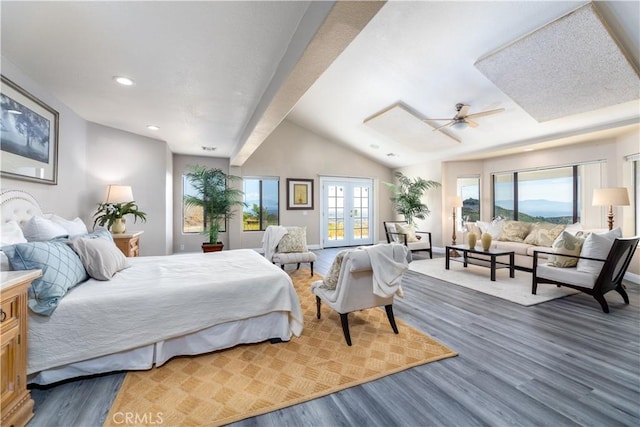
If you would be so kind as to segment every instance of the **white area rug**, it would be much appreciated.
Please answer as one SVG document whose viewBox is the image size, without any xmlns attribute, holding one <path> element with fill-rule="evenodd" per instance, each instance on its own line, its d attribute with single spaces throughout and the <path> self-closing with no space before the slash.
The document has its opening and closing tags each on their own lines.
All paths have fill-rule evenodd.
<svg viewBox="0 0 640 427">
<path fill-rule="evenodd" d="M 409 264 L 409 270 L 422 274 L 454 284 L 468 288 L 525 306 L 529 306 L 575 294 L 579 292 L 573 289 L 546 284 L 538 285 L 537 294 L 533 296 L 531 289 L 532 275 L 527 272 L 516 270 L 514 278 L 509 278 L 509 268 L 500 269 L 496 270 L 496 282 L 490 281 L 490 269 L 485 267 L 470 265 L 466 268 L 459 262 L 451 261 L 449 270 L 445 270 L 445 258 L 436 259 L 416 260 Z"/>
</svg>

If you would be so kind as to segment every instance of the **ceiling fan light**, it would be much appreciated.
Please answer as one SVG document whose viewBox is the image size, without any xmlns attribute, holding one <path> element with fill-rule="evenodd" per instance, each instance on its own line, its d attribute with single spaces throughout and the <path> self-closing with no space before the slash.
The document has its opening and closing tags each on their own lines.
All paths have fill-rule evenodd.
<svg viewBox="0 0 640 427">
<path fill-rule="evenodd" d="M 468 124 L 464 121 L 457 121 L 451 125 L 451 127 L 457 129 L 462 130 L 468 127 Z"/>
</svg>

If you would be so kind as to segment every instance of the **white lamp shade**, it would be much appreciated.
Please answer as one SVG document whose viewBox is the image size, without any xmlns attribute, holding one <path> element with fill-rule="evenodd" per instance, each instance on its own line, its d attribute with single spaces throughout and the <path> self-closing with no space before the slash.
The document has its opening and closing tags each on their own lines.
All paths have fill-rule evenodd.
<svg viewBox="0 0 640 427">
<path fill-rule="evenodd" d="M 459 196 L 455 196 L 451 198 L 451 203 L 452 207 L 457 208 L 461 207 L 463 206 L 462 202 L 462 198 Z"/>
<path fill-rule="evenodd" d="M 109 185 L 107 189 L 106 203 L 125 203 L 129 202 L 134 201 L 131 186 L 113 185 Z"/>
<path fill-rule="evenodd" d="M 593 206 L 626 206 L 630 205 L 630 202 L 627 188 L 623 187 L 619 187 L 615 188 L 604 188 L 594 189 L 592 203 Z"/>
</svg>

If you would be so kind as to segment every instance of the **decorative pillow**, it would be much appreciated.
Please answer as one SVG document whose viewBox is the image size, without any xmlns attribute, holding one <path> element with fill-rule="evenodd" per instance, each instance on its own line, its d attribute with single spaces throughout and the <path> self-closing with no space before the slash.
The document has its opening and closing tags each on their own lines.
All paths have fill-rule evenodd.
<svg viewBox="0 0 640 427">
<path fill-rule="evenodd" d="M 575 236 L 569 232 L 563 231 L 555 240 L 552 245 L 553 251 L 556 255 L 550 255 L 547 260 L 547 265 L 561 268 L 576 267 L 578 260 L 578 258 L 560 256 L 560 254 L 580 256 L 584 240 L 584 239 Z"/>
<path fill-rule="evenodd" d="M 351 251 L 348 248 L 337 253 L 329 270 L 327 274 L 324 278 L 322 288 L 331 290 L 335 290 L 336 288 L 344 256 Z"/>
<path fill-rule="evenodd" d="M 0 232 L 0 236 L 1 242 L 0 246 L 5 246 L 14 244 L 19 243 L 26 243 L 27 241 L 24 235 L 22 230 L 19 225 L 15 220 L 11 220 L 2 224 Z"/>
<path fill-rule="evenodd" d="M 94 238 L 75 238 L 70 243 L 72 248 L 79 256 L 89 276 L 97 280 L 110 280 L 115 273 L 124 269 L 130 267 L 128 260 L 112 241 L 104 237 L 98 237 Z"/>
<path fill-rule="evenodd" d="M 41 216 L 33 216 L 23 227 L 24 237 L 30 242 L 51 240 L 57 237 L 67 236 L 68 232 L 65 228 L 49 219 Z"/>
<path fill-rule="evenodd" d="M 563 224 L 555 224 L 544 222 L 535 222 L 532 227 L 531 230 L 524 240 L 524 243 L 540 246 L 551 247 L 556 239 L 564 230 L 566 226 Z"/>
<path fill-rule="evenodd" d="M 601 234 L 592 233 L 587 236 L 584 242 L 580 256 L 601 259 L 606 259 L 614 242 L 615 238 L 621 237 L 621 233 L 619 227 L 607 233 Z M 577 265 L 577 271 L 591 274 L 597 276 L 600 272 L 603 266 L 604 262 L 584 259 L 579 259 Z"/>
<path fill-rule="evenodd" d="M 418 242 L 419 240 L 416 235 L 415 231 L 412 225 L 408 224 L 396 224 L 396 232 L 401 234 L 405 234 L 407 243 L 414 242 Z M 404 239 L 400 236 L 399 241 L 400 243 L 404 243 Z"/>
<path fill-rule="evenodd" d="M 306 227 L 286 227 L 288 232 L 280 241 L 278 244 L 276 252 L 286 253 L 297 252 L 308 252 L 306 240 Z"/>
<path fill-rule="evenodd" d="M 3 251 L 0 251 L 0 271 L 11 271 L 12 269 L 7 256 Z"/>
<path fill-rule="evenodd" d="M 503 227 L 501 236 L 496 239 L 502 241 L 523 242 L 525 238 L 529 233 L 532 224 L 530 223 L 519 221 L 506 220 Z"/>
<path fill-rule="evenodd" d="M 61 217 L 56 215 L 52 215 L 51 221 L 63 227 L 67 232 L 67 234 L 70 238 L 75 236 L 87 234 L 88 230 L 84 222 L 78 216 L 73 220 L 67 220 Z"/>
<path fill-rule="evenodd" d="M 567 225 L 566 224 L 565 231 L 566 231 L 575 236 L 577 233 L 582 231 L 583 229 L 582 224 L 578 222 L 579 223 L 575 223 Z"/>
<path fill-rule="evenodd" d="M 69 290 L 88 278 L 87 274 L 78 255 L 63 241 L 51 241 L 49 242 L 39 242 L 21 243 L 2 248 L 9 259 L 11 266 L 14 270 L 21 270 L 42 269 L 42 276 L 34 280 L 29 288 L 28 294 L 29 298 L 28 305 L 34 312 L 45 315 L 51 315 L 58 305 L 60 301 Z"/>
<path fill-rule="evenodd" d="M 95 230 L 81 237 L 93 239 L 102 237 L 113 242 L 113 235 L 106 228 L 102 228 L 100 227 Z"/>
<path fill-rule="evenodd" d="M 501 219 L 495 219 L 490 222 L 477 221 L 476 224 L 481 231 L 481 233 L 477 235 L 479 239 L 482 233 L 487 233 L 491 235 L 494 240 L 498 240 L 502 236 L 505 220 Z"/>
</svg>

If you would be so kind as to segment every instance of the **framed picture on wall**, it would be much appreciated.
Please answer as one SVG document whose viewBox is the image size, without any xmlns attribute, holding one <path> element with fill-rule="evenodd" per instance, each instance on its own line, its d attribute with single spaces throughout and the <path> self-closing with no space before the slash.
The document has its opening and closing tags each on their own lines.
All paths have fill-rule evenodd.
<svg viewBox="0 0 640 427">
<path fill-rule="evenodd" d="M 293 179 L 287 178 L 287 210 L 313 210 L 313 179 Z"/>
<path fill-rule="evenodd" d="M 1 108 L 0 123 L 0 141 L 1 159 L 0 172 L 3 177 L 19 179 L 54 185 L 57 184 L 57 167 L 59 115 L 56 111 L 5 77 L 1 76 L 0 104 Z"/>
</svg>

